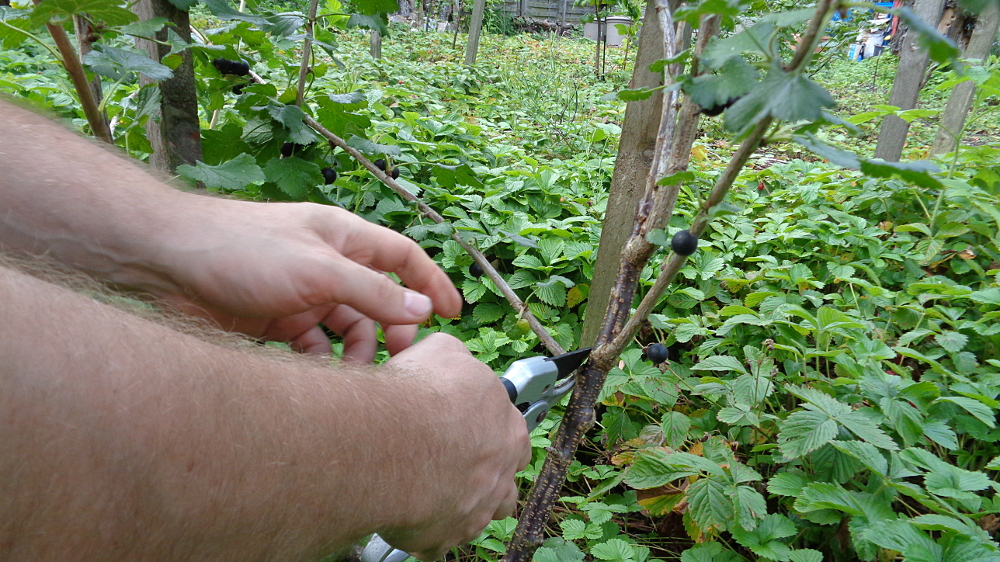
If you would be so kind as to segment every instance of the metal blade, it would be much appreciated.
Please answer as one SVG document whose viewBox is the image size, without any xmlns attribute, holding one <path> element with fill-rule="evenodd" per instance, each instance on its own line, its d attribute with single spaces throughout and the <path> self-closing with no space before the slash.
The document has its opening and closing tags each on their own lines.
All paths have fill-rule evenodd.
<svg viewBox="0 0 1000 562">
<path fill-rule="evenodd" d="M 578 368 L 582 365 L 589 355 L 592 349 L 591 347 L 587 347 L 555 357 L 547 358 L 546 361 L 550 361 L 556 364 L 560 378 L 564 378 L 569 376 Z"/>
</svg>

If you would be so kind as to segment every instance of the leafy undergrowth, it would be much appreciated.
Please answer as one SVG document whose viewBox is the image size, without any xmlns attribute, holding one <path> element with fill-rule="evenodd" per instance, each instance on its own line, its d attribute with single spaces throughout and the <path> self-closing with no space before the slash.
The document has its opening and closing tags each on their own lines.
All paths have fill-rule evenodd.
<svg viewBox="0 0 1000 562">
<path fill-rule="evenodd" d="M 538 562 L 590 560 L 633 562 L 679 558 L 684 562 L 868 560 L 959 561 L 1000 560 L 994 535 L 1000 527 L 998 397 L 1000 393 L 1000 276 L 999 152 L 988 132 L 958 154 L 936 188 L 918 187 L 837 168 L 795 145 L 775 141 L 753 159 L 674 286 L 608 378 L 596 426 L 578 456 Z M 400 169 L 400 180 L 478 245 L 565 348 L 577 347 L 625 105 L 601 97 L 624 86 L 625 69 L 600 82 L 592 76 L 590 43 L 561 39 L 485 36 L 476 68 L 465 68 L 448 35 L 394 29 L 378 62 L 369 58 L 363 33 L 333 30 L 322 40 L 337 47 L 314 61 L 308 109 L 319 121 L 359 149 Z M 248 22 L 197 22 L 217 49 L 196 51 L 204 134 L 205 161 L 181 174 L 240 197 L 336 204 L 415 237 L 456 282 L 468 302 L 461 319 L 436 319 L 422 330 L 453 333 L 496 370 L 539 349 L 538 340 L 489 282 L 470 273 L 471 259 L 447 236 L 452 230 L 418 218 L 413 208 L 303 126 L 288 106 L 298 66 L 292 40 L 254 30 Z M 863 121 L 861 137 L 829 131 L 829 139 L 871 154 L 877 105 L 885 102 L 892 58 L 860 64 L 836 63 L 817 75 L 842 102 L 839 115 Z M 71 92 L 40 51 L 0 51 L 0 87 L 73 114 Z M 706 121 L 694 155 L 694 181 L 685 187 L 669 233 L 685 228 L 733 149 L 715 118 Z M 108 94 L 118 142 L 139 157 L 149 149 L 141 131 L 156 91 L 126 80 Z M 514 529 L 511 519 L 493 523 L 473 546 L 454 550 L 456 560 L 496 560 Z M 213 57 L 246 58 L 267 83 L 231 88 L 246 81 L 220 74 L 209 62 Z M 538 473 L 557 415 L 533 433 L 534 462 L 522 475 L 525 489 Z M 922 155 L 934 132 L 919 115 L 909 153 Z M 642 347 L 655 341 L 669 346 L 669 361 L 656 365 L 643 358 Z M 643 272 L 643 286 L 651 286 L 661 255 Z M 944 94 L 929 88 L 924 97 L 938 109 Z M 337 180 L 325 184 L 321 168 L 336 169 Z M 868 95 L 860 85 L 875 84 L 883 97 Z M 295 143 L 290 157 L 279 157 L 284 144 Z"/>
</svg>

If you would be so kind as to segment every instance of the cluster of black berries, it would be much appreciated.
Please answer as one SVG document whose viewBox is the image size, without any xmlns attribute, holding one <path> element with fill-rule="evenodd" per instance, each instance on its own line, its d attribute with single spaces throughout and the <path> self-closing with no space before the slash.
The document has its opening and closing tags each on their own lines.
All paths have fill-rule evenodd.
<svg viewBox="0 0 1000 562">
<path fill-rule="evenodd" d="M 220 73 L 229 75 L 242 76 L 247 76 L 250 72 L 250 67 L 248 63 L 244 61 L 236 61 L 220 58 L 215 58 L 212 62 L 213 65 Z"/>
</svg>

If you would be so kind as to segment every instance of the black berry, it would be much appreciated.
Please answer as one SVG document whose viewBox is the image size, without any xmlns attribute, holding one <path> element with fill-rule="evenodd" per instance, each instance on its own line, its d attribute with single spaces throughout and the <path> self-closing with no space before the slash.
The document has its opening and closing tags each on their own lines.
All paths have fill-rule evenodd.
<svg viewBox="0 0 1000 562">
<path fill-rule="evenodd" d="M 232 87 L 232 93 L 236 95 L 241 95 L 246 84 L 237 84 Z"/>
<path fill-rule="evenodd" d="M 482 276 L 484 272 L 481 266 L 477 263 L 473 263 L 469 268 L 469 272 L 473 277 L 478 278 Z"/>
<path fill-rule="evenodd" d="M 233 61 L 222 58 L 217 58 L 212 61 L 213 66 L 221 73 L 230 75 L 245 76 L 249 74 L 250 70 L 249 64 L 243 61 Z"/>
<path fill-rule="evenodd" d="M 731 97 L 725 102 L 721 104 L 706 107 L 702 107 L 700 111 L 703 115 L 710 116 L 718 116 L 726 109 L 738 101 L 743 96 L 737 96 L 735 97 Z"/>
<path fill-rule="evenodd" d="M 653 343 L 648 346 L 645 351 L 647 358 L 654 364 L 659 364 L 667 361 L 669 354 L 668 349 L 663 343 Z"/>
<path fill-rule="evenodd" d="M 697 250 L 698 244 L 698 237 L 694 235 L 688 230 L 683 230 L 677 232 L 673 237 L 671 243 L 671 247 L 674 253 L 683 256 L 689 256 Z"/>
<path fill-rule="evenodd" d="M 337 172 L 331 167 L 326 167 L 321 170 L 321 173 L 324 179 L 324 183 L 327 185 L 332 184 L 337 178 Z"/>
<path fill-rule="evenodd" d="M 399 169 L 400 168 L 396 167 L 391 170 L 390 176 L 394 179 L 394 180 L 399 178 L 400 173 Z"/>
<path fill-rule="evenodd" d="M 295 143 L 285 142 L 281 147 L 280 152 L 283 157 L 289 157 L 293 154 L 297 147 Z"/>
<path fill-rule="evenodd" d="M 373 162 L 373 164 L 383 172 L 386 170 L 386 161 L 383 159 L 378 159 Z"/>
</svg>

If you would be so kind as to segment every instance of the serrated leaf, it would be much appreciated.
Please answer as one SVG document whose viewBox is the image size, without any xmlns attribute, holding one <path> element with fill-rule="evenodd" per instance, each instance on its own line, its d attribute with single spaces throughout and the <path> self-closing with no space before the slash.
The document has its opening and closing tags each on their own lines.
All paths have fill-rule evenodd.
<svg viewBox="0 0 1000 562">
<path fill-rule="evenodd" d="M 793 413 L 780 424 L 781 430 L 778 440 L 779 447 L 782 453 L 790 458 L 798 458 L 824 445 L 830 441 L 837 435 L 838 427 L 837 422 L 827 414 L 819 411 L 800 410 Z"/>
<path fill-rule="evenodd" d="M 244 21 L 259 27 L 268 24 L 263 17 L 238 11 L 232 7 L 228 0 L 202 0 L 207 8 L 217 17 L 221 20 L 228 21 Z"/>
<path fill-rule="evenodd" d="M 123 26 L 119 30 L 121 33 L 146 37 L 151 37 L 163 28 L 169 21 L 166 17 L 154 17 L 147 20 L 136 22 Z"/>
<path fill-rule="evenodd" d="M 273 158 L 265 165 L 264 174 L 267 181 L 274 183 L 281 191 L 298 200 L 305 200 L 311 188 L 324 182 L 323 177 L 317 164 L 293 156 L 286 158 Z"/>
<path fill-rule="evenodd" d="M 138 72 L 143 74 L 152 80 L 158 81 L 170 79 L 174 74 L 170 68 L 151 59 L 147 56 L 136 51 L 128 50 L 95 43 L 91 52 L 84 56 L 83 61 L 93 72 L 114 80 L 119 80 L 128 73 Z"/>
<path fill-rule="evenodd" d="M 578 519 L 566 519 L 560 522 L 563 537 L 567 540 L 577 540 L 585 537 L 586 522 Z"/>
<path fill-rule="evenodd" d="M 268 15 L 263 17 L 263 22 L 257 25 L 263 30 L 277 37 L 290 37 L 306 24 L 306 16 L 299 12 L 284 12 L 279 14 Z"/>
<path fill-rule="evenodd" d="M 717 355 L 706 358 L 691 367 L 691 369 L 696 371 L 705 370 L 712 371 L 737 372 L 742 374 L 746 374 L 746 370 L 742 363 L 736 357 Z"/>
<path fill-rule="evenodd" d="M 968 341 L 968 336 L 954 331 L 945 331 L 935 336 L 935 341 L 943 348 L 952 353 L 957 353 L 964 349 Z"/>
<path fill-rule="evenodd" d="M 691 426 L 691 420 L 681 412 L 673 411 L 665 413 L 661 420 L 661 425 L 666 445 L 672 448 L 677 449 L 681 447 L 686 439 Z"/>
<path fill-rule="evenodd" d="M 551 537 L 545 541 L 541 547 L 536 550 L 532 558 L 533 562 L 579 562 L 583 560 L 585 556 L 574 543 L 568 541 L 558 537 Z"/>
<path fill-rule="evenodd" d="M 440 164 L 436 164 L 431 169 L 432 174 L 441 186 L 447 188 L 453 188 L 459 185 L 463 185 L 477 187 L 482 187 L 483 183 L 477 177 L 471 167 L 467 164 L 452 166 Z"/>
<path fill-rule="evenodd" d="M 710 108 L 726 104 L 729 100 L 739 98 L 750 91 L 759 78 L 759 71 L 739 56 L 733 56 L 728 59 L 719 70 L 719 75 L 704 75 L 695 77 L 685 89 L 694 103 L 703 108 Z M 670 185 L 677 182 L 661 185 Z"/>
<path fill-rule="evenodd" d="M 788 73 L 779 68 L 772 68 L 764 79 L 749 93 L 734 104 L 726 111 L 724 124 L 727 130 L 740 131 L 769 115 L 777 119 L 788 122 L 807 121 L 814 121 L 822 118 L 822 110 L 836 105 L 829 93 L 821 86 L 804 75 Z"/>
<path fill-rule="evenodd" d="M 800 549 L 792 551 L 789 555 L 790 562 L 823 562 L 823 556 L 821 552 L 813 549 Z"/>
<path fill-rule="evenodd" d="M 30 16 L 34 26 L 40 26 L 55 18 L 64 19 L 76 14 L 86 14 L 90 20 L 104 23 L 110 26 L 119 26 L 138 21 L 138 17 L 123 6 L 119 0 L 47 0 L 34 6 Z"/>
<path fill-rule="evenodd" d="M 245 189 L 247 185 L 263 183 L 266 179 L 265 175 L 252 156 L 244 153 L 235 158 L 217 166 L 210 166 L 198 161 L 197 166 L 182 165 L 177 168 L 177 174 L 204 183 L 206 187 L 233 191 Z"/>
<path fill-rule="evenodd" d="M 981 402 L 971 398 L 959 396 L 948 396 L 939 398 L 934 402 L 948 402 L 956 404 L 991 428 L 995 428 L 995 417 L 992 409 Z"/>
<path fill-rule="evenodd" d="M 730 529 L 734 517 L 733 502 L 729 492 L 730 488 L 727 484 L 716 478 L 709 477 L 700 479 L 689 485 L 687 492 L 690 514 L 703 530 L 712 527 L 722 530 Z"/>
<path fill-rule="evenodd" d="M 396 145 L 389 145 L 376 143 L 358 136 L 352 136 L 347 142 L 348 145 L 367 155 L 382 155 L 395 157 L 399 157 L 402 153 L 400 147 Z"/>
<path fill-rule="evenodd" d="M 634 548 L 623 540 L 616 538 L 612 538 L 605 542 L 599 543 L 590 548 L 590 553 L 596 558 L 610 562 L 633 562 L 636 557 L 636 552 Z"/>
<path fill-rule="evenodd" d="M 762 22 L 740 32 L 722 39 L 714 38 L 709 44 L 702 55 L 700 61 L 706 68 L 714 70 L 719 68 L 733 57 L 748 53 L 757 53 L 764 54 L 760 47 L 770 44 L 770 37 L 775 31 L 774 23 L 768 22 Z"/>
<path fill-rule="evenodd" d="M 875 446 L 869 443 L 858 441 L 843 441 L 835 440 L 830 442 L 831 445 L 841 451 L 857 459 L 875 473 L 885 476 L 888 472 L 888 462 Z"/>
<path fill-rule="evenodd" d="M 294 105 L 285 105 L 274 102 L 270 102 L 267 107 L 268 114 L 276 121 L 282 124 L 289 132 L 287 141 L 301 145 L 308 145 L 319 139 L 316 133 L 304 122 L 305 114 L 300 108 Z"/>
<path fill-rule="evenodd" d="M 770 478 L 767 485 L 768 492 L 772 494 L 785 496 L 796 497 L 800 494 L 803 488 L 810 483 L 809 477 L 803 473 L 782 472 Z"/>
<path fill-rule="evenodd" d="M 474 319 L 480 324 L 485 324 L 495 322 L 504 316 L 507 310 L 506 307 L 496 303 L 480 303 L 475 308 L 473 314 Z"/>
<path fill-rule="evenodd" d="M 742 562 L 744 559 L 737 553 L 725 548 L 719 542 L 705 542 L 707 543 L 697 544 L 688 549 L 683 552 L 680 558 L 681 562 Z"/>
</svg>

